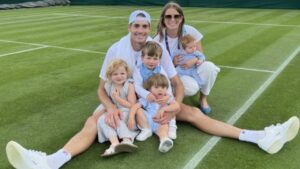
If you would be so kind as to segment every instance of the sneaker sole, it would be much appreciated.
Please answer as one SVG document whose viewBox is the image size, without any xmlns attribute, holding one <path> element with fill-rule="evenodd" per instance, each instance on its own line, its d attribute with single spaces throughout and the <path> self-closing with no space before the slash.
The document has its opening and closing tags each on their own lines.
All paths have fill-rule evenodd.
<svg viewBox="0 0 300 169">
<path fill-rule="evenodd" d="M 280 139 L 274 142 L 267 150 L 268 153 L 273 154 L 277 153 L 283 146 L 285 143 L 290 141 L 295 138 L 298 133 L 300 125 L 299 119 L 297 117 L 293 116 L 287 121 L 290 121 L 290 127 L 289 125 L 286 135 L 282 138 L 284 139 Z"/>
<path fill-rule="evenodd" d="M 159 147 L 159 151 L 165 153 L 169 151 L 173 146 L 173 143 L 170 141 L 166 141 Z"/>
<path fill-rule="evenodd" d="M 137 150 L 138 148 L 137 146 L 132 144 L 133 145 L 129 144 L 120 143 L 120 144 L 115 147 L 115 151 L 116 153 L 125 152 L 133 152 Z"/>
<path fill-rule="evenodd" d="M 18 169 L 30 169 L 30 168 L 26 163 L 22 162 L 22 157 L 20 152 L 25 150 L 24 149 L 21 145 L 13 141 L 10 141 L 6 146 L 6 153 L 9 163 L 14 167 Z"/>
</svg>

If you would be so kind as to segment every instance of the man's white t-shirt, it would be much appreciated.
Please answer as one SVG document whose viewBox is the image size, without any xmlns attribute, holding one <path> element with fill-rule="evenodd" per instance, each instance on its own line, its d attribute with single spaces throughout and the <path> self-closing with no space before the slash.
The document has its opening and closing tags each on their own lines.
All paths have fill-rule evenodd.
<svg viewBox="0 0 300 169">
<path fill-rule="evenodd" d="M 132 50 L 134 54 L 134 56 L 128 55 L 125 54 L 131 52 L 125 52 L 121 55 L 123 56 L 117 56 L 117 53 L 120 41 L 119 41 L 115 43 L 108 49 L 108 52 L 107 52 L 103 63 L 102 66 L 99 77 L 104 80 L 106 80 L 106 73 L 107 67 L 112 60 L 117 59 L 121 59 L 125 61 L 129 66 L 130 70 L 133 72 L 136 66 L 141 64 L 142 62 L 141 55 L 141 51 L 134 51 L 132 47 L 131 48 L 130 50 Z M 161 46 L 163 50 L 162 54 L 162 58 L 160 64 L 164 69 L 165 70 L 168 77 L 170 79 L 176 76 L 177 74 L 176 70 L 173 64 L 170 56 L 166 49 L 161 45 Z"/>
<path fill-rule="evenodd" d="M 189 25 L 184 25 L 183 35 L 184 33 L 184 35 L 188 34 L 194 37 L 196 40 L 198 42 L 202 40 L 203 36 L 198 30 L 193 27 Z M 167 36 L 167 39 L 170 52 L 171 56 L 174 56 L 176 51 L 178 51 L 178 37 L 174 38 Z M 166 48 L 167 48 L 167 44 L 164 37 L 161 42 L 160 39 L 160 35 L 156 35 L 153 39 L 154 41 L 158 42 L 163 46 Z M 164 29 L 163 32 L 165 32 Z"/>
</svg>

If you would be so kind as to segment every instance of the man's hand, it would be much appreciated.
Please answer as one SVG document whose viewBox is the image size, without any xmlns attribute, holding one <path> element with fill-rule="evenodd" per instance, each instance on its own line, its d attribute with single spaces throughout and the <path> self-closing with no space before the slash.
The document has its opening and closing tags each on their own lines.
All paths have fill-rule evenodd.
<svg viewBox="0 0 300 169">
<path fill-rule="evenodd" d="M 118 109 L 114 107 L 115 108 L 108 108 L 107 111 L 107 115 L 105 119 L 105 122 L 111 127 L 115 129 L 119 127 L 120 117 L 121 119 L 121 113 Z"/>
<path fill-rule="evenodd" d="M 148 94 L 146 99 L 150 102 L 152 102 L 156 101 L 156 97 L 151 93 Z"/>
<path fill-rule="evenodd" d="M 156 101 L 154 101 L 161 105 L 166 105 L 170 97 L 168 94 L 166 95 L 161 98 L 156 99 Z"/>
<path fill-rule="evenodd" d="M 153 118 L 154 122 L 161 124 L 167 124 L 171 119 L 175 117 L 176 113 L 177 112 L 164 112 L 162 117 L 160 118 Z"/>
<path fill-rule="evenodd" d="M 133 131 L 134 130 L 136 125 L 134 117 L 129 117 L 128 122 L 127 120 L 127 125 L 129 129 L 129 130 Z"/>
</svg>

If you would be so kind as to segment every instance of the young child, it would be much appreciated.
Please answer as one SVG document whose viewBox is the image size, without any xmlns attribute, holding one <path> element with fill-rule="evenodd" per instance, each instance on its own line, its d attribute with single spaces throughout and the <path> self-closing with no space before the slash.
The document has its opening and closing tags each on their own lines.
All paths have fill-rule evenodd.
<svg viewBox="0 0 300 169">
<path fill-rule="evenodd" d="M 110 146 L 101 156 L 105 157 L 113 155 L 122 152 L 131 152 L 138 148 L 133 144 L 135 133 L 129 130 L 126 124 L 128 119 L 129 108 L 136 103 L 136 97 L 135 93 L 134 86 L 128 78 L 130 75 L 130 71 L 125 61 L 118 59 L 112 61 L 109 65 L 107 69 L 106 76 L 108 80 L 105 83 L 105 89 L 108 95 L 112 101 L 122 113 L 122 116 L 118 128 L 116 129 L 111 128 L 105 121 L 106 113 L 101 116 L 100 117 L 97 124 L 98 132 L 98 139 L 100 143 L 104 142 L 108 140 L 112 143 Z M 119 138 L 123 140 L 119 144 Z"/>
<path fill-rule="evenodd" d="M 142 57 L 142 64 L 136 67 L 133 75 L 135 88 L 137 95 L 141 98 L 143 98 L 150 102 L 154 102 L 165 103 L 168 101 L 169 97 L 173 96 L 169 80 L 167 79 L 169 85 L 168 90 L 168 94 L 160 98 L 156 98 L 152 93 L 143 88 L 143 84 L 147 81 L 149 77 L 155 74 L 159 73 L 164 75 L 167 77 L 167 75 L 164 69 L 160 66 L 160 62 L 162 55 L 162 49 L 158 43 L 152 41 L 148 41 L 145 45 L 142 50 L 141 59 Z M 149 126 L 140 123 L 140 121 L 147 121 L 140 119 L 143 117 L 140 115 L 144 113 L 139 110 L 137 114 L 137 121 L 139 121 L 141 132 L 136 138 L 137 140 L 142 141 L 146 140 L 146 139 L 152 135 L 152 131 L 150 130 Z M 176 139 L 177 135 L 176 132 L 177 128 L 175 118 L 173 118 L 169 123 L 169 132 L 168 134 L 170 139 Z"/>
<path fill-rule="evenodd" d="M 162 117 L 166 111 L 175 111 L 179 110 L 179 104 L 175 101 L 173 97 L 170 97 L 167 102 L 166 104 L 162 104 L 155 102 L 151 102 L 148 100 L 144 98 L 140 98 L 138 103 L 135 104 L 131 109 L 129 114 L 128 125 L 129 126 L 134 126 L 135 124 L 135 114 L 139 108 L 144 108 L 148 123 L 153 133 L 154 132 L 159 137 L 160 141 L 159 147 L 158 150 L 163 153 L 168 152 L 173 146 L 173 141 L 169 138 L 168 133 L 169 124 L 161 124 L 154 122 L 154 119 L 158 119 Z M 144 84 L 144 88 L 150 92 L 152 96 L 159 99 L 166 96 L 169 85 L 169 83 L 168 79 L 163 75 L 158 73 L 149 77 L 147 81 Z"/>
<path fill-rule="evenodd" d="M 181 55 L 182 56 L 178 65 L 176 65 L 176 69 L 180 77 L 185 75 L 190 76 L 196 80 L 199 86 L 203 85 L 203 81 L 197 72 L 197 67 L 201 65 L 205 60 L 205 56 L 199 51 L 197 50 L 196 45 L 197 43 L 194 37 L 188 34 L 186 35 L 184 35 L 181 40 L 181 44 L 184 51 L 180 51 L 182 50 L 177 51 L 175 55 L 172 59 L 177 55 Z M 184 68 L 181 66 L 180 65 L 186 63 L 188 60 L 196 58 L 198 59 L 197 63 L 193 66 L 189 68 Z"/>
</svg>

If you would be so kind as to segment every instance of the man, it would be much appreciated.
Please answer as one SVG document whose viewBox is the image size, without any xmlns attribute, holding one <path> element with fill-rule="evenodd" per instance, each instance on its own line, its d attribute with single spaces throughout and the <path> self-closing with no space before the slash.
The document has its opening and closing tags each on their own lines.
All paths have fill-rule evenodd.
<svg viewBox="0 0 300 169">
<path fill-rule="evenodd" d="M 225 123 L 212 119 L 202 113 L 198 108 L 189 106 L 182 103 L 183 97 L 183 85 L 179 78 L 167 52 L 164 48 L 161 63 L 170 79 L 175 92 L 174 94 L 177 101 L 181 103 L 181 111 L 177 114 L 173 112 L 166 113 L 158 122 L 161 123 L 166 123 L 176 114 L 176 119 L 188 122 L 204 132 L 214 135 L 228 137 L 258 144 L 259 147 L 271 154 L 278 152 L 286 142 L 291 140 L 297 135 L 299 128 L 299 118 L 293 117 L 281 125 L 267 127 L 265 131 L 259 131 L 243 130 Z M 87 120 L 82 130 L 70 139 L 64 147 L 55 153 L 48 156 L 44 153 L 28 150 L 24 148 L 14 141 L 10 141 L 7 145 L 6 150 L 9 162 L 16 168 L 37 169 L 58 169 L 72 158 L 88 149 L 93 143 L 97 134 L 97 121 L 100 116 L 103 109 L 101 104 Z M 118 110 L 108 97 L 104 89 L 106 66 L 113 58 L 121 58 L 126 61 L 130 68 L 132 69 L 141 62 L 141 50 L 145 42 L 152 39 L 149 37 L 151 20 L 150 16 L 147 12 L 138 10 L 130 14 L 128 28 L 129 34 L 111 46 L 106 55 L 100 74 L 100 82 L 98 90 L 99 99 L 106 108 L 108 114 L 106 120 L 107 124 L 114 128 L 118 125 L 120 114 Z"/>
</svg>

